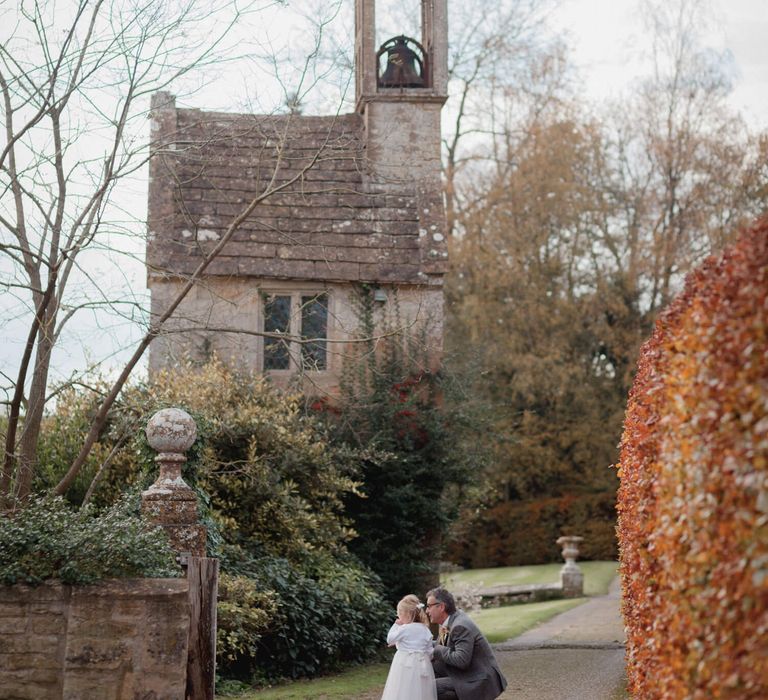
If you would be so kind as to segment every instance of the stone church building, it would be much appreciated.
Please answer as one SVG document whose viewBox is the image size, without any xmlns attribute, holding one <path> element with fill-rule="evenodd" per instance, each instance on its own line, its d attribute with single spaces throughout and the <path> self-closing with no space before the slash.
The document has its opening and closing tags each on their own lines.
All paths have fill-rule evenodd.
<svg viewBox="0 0 768 700">
<path fill-rule="evenodd" d="M 210 253 L 221 248 L 150 347 L 150 372 L 188 357 L 201 361 L 214 353 L 227 362 L 268 375 L 280 386 L 299 375 L 309 391 L 335 394 L 346 348 L 360 330 L 354 298 L 363 289 L 372 296 L 376 320 L 392 319 L 425 337 L 433 363 L 440 360 L 443 322 L 443 277 L 447 267 L 445 216 L 440 177 L 440 113 L 447 96 L 447 0 L 422 0 L 421 38 L 396 37 L 379 47 L 375 45 L 375 0 L 355 0 L 356 109 L 352 114 L 325 116 L 231 114 L 178 108 L 170 93 L 155 93 L 152 102 L 147 261 L 152 315 L 156 321 Z"/>
</svg>

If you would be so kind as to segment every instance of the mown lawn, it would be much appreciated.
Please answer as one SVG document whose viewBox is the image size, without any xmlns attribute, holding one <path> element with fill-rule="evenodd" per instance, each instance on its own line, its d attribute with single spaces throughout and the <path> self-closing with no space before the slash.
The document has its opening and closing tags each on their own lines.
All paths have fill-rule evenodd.
<svg viewBox="0 0 768 700">
<path fill-rule="evenodd" d="M 491 643 L 499 643 L 517 636 L 541 623 L 546 621 L 557 615 L 585 602 L 588 598 L 578 598 L 565 600 L 555 600 L 486 609 L 472 614 L 472 618 Z"/>
<path fill-rule="evenodd" d="M 553 583 L 559 581 L 559 572 L 562 567 L 562 563 L 538 565 L 467 570 L 443 575 L 441 582 L 448 590 L 470 586 L 520 585 L 538 583 Z M 604 561 L 577 563 L 584 573 L 585 581 L 585 596 L 606 595 L 610 583 L 618 572 L 618 562 Z"/>
<path fill-rule="evenodd" d="M 379 700 L 388 670 L 388 664 L 377 663 L 351 669 L 336 675 L 305 681 L 299 681 L 260 690 L 251 690 L 236 696 L 242 700 Z M 558 614 L 585 602 L 586 597 L 572 600 L 558 600 L 508 606 L 483 610 L 471 615 L 490 642 L 496 643 L 515 637 Z M 445 575 L 441 583 L 450 590 L 468 586 L 519 585 L 530 583 L 548 583 L 558 581 L 561 564 L 542 565 L 463 571 Z M 617 574 L 617 562 L 578 562 L 585 575 L 585 592 L 587 596 L 607 594 L 610 583 Z M 233 696 L 216 695 L 221 698 Z"/>
</svg>

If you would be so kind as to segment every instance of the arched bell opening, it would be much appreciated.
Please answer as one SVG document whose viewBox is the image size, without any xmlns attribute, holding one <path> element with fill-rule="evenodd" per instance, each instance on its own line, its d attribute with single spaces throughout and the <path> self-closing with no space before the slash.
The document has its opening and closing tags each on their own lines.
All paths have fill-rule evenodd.
<svg viewBox="0 0 768 700">
<path fill-rule="evenodd" d="M 424 88 L 429 86 L 427 54 L 422 46 L 417 40 L 401 35 L 384 42 L 377 53 L 377 86 L 383 88 Z"/>
</svg>

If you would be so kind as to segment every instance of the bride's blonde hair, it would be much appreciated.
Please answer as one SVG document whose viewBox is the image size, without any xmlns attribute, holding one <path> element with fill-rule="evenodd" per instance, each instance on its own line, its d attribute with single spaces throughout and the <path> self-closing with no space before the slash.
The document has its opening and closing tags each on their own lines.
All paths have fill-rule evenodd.
<svg viewBox="0 0 768 700">
<path fill-rule="evenodd" d="M 419 622 L 429 626 L 429 620 L 425 611 L 424 606 L 416 595 L 409 594 L 401 599 L 397 606 L 398 615 L 404 622 Z"/>
</svg>

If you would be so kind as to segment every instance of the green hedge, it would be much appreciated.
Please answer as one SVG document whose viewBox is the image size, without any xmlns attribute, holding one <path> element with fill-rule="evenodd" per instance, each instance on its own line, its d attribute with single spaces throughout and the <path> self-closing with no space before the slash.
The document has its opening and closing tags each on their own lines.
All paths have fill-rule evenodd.
<svg viewBox="0 0 768 700">
<path fill-rule="evenodd" d="M 311 677 L 347 664 L 369 660 L 382 647 L 393 613 L 379 592 L 377 579 L 350 556 L 341 561 L 322 555 L 299 566 L 279 557 L 250 558 L 236 548 L 227 548 L 223 553 L 223 565 L 230 571 L 237 571 L 237 579 L 225 578 L 225 586 L 219 608 L 223 613 L 219 633 L 219 639 L 228 640 L 219 651 L 219 671 L 226 676 L 255 682 L 290 678 Z M 249 605 L 239 605 L 237 599 L 245 591 L 248 596 Z"/>
</svg>

